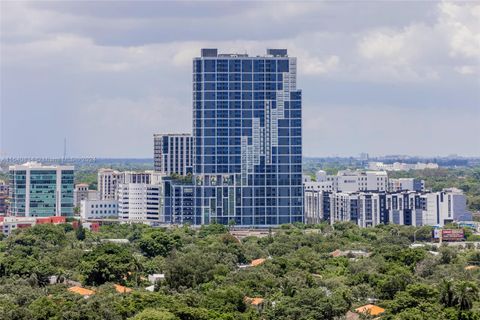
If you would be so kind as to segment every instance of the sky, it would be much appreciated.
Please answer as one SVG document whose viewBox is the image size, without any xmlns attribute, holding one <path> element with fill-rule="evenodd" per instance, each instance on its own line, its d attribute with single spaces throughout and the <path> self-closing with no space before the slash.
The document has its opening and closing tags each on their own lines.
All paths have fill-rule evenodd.
<svg viewBox="0 0 480 320">
<path fill-rule="evenodd" d="M 348 156 L 366 152 L 371 155 L 402 154 L 425 156 L 457 154 L 468 156 L 480 156 L 480 2 L 413 1 L 259 2 L 249 1 L 237 2 L 87 1 L 41 2 L 0 1 L 0 157 L 61 157 L 65 138 L 67 142 L 67 157 L 153 157 L 153 133 L 172 132 L 192 132 L 192 58 L 198 56 L 202 47 L 216 47 L 221 52 L 260 55 L 268 48 L 287 48 L 290 56 L 297 57 L 298 69 L 297 84 L 303 95 L 303 152 L 305 156 Z"/>
</svg>

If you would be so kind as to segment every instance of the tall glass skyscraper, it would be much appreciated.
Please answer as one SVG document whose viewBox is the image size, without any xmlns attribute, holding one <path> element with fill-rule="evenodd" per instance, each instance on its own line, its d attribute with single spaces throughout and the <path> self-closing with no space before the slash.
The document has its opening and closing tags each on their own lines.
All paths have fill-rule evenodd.
<svg viewBox="0 0 480 320">
<path fill-rule="evenodd" d="M 217 49 L 202 49 L 201 56 L 193 59 L 193 135 L 194 139 L 193 174 L 195 187 L 194 206 L 196 223 L 209 223 L 216 222 L 226 224 L 233 222 L 238 225 L 266 226 L 303 221 L 301 90 L 296 89 L 296 58 L 288 57 L 286 49 L 268 49 L 265 56 L 250 57 L 246 54 L 219 54 Z"/>
</svg>

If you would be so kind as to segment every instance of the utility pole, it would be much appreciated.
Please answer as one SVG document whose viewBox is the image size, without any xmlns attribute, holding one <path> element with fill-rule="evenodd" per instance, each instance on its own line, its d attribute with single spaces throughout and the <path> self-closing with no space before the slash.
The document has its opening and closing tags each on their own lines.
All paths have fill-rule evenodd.
<svg viewBox="0 0 480 320">
<path fill-rule="evenodd" d="M 64 138 L 63 154 L 63 162 L 67 161 L 66 160 L 67 148 L 67 140 L 65 136 Z"/>
</svg>

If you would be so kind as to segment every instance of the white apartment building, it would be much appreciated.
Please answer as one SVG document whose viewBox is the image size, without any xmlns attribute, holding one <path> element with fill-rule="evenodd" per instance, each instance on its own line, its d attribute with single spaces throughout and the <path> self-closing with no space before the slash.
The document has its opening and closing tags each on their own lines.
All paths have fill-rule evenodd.
<svg viewBox="0 0 480 320">
<path fill-rule="evenodd" d="M 80 210 L 80 215 L 83 220 L 100 219 L 114 219 L 118 218 L 118 200 L 91 200 L 87 199 L 81 201 Z"/>
<path fill-rule="evenodd" d="M 346 192 L 369 191 L 387 191 L 388 187 L 388 177 L 386 171 L 366 171 L 368 172 L 346 170 L 337 172 L 337 175 L 328 175 L 321 169 L 316 175 L 316 181 L 311 181 L 308 177 L 304 177 L 304 190 L 334 192 Z"/>
<path fill-rule="evenodd" d="M 98 178 L 97 183 L 99 195 L 99 200 L 116 200 L 116 192 L 120 177 L 121 177 L 121 173 L 115 170 L 107 168 L 101 168 L 98 172 Z"/>
<path fill-rule="evenodd" d="M 304 214 L 306 223 L 314 224 L 322 222 L 326 217 L 322 214 L 325 212 L 324 205 L 324 198 L 323 200 L 324 195 L 329 195 L 329 193 L 322 192 L 321 190 L 313 190 L 305 188 L 304 193 Z"/>
<path fill-rule="evenodd" d="M 98 184 L 99 200 L 114 200 L 118 199 L 118 193 L 117 191 L 120 184 L 132 183 L 137 184 L 135 183 L 155 184 L 160 183 L 161 179 L 164 175 L 160 172 L 148 171 L 140 172 L 130 171 L 126 171 L 120 172 L 115 170 L 102 168 L 98 173 Z"/>
<path fill-rule="evenodd" d="M 427 193 L 422 196 L 422 200 L 423 218 L 422 223 L 425 225 L 435 225 L 442 226 L 448 223 L 456 221 L 468 221 L 472 219 L 471 213 L 467 211 L 466 202 L 466 198 L 461 190 L 454 188 L 448 188 L 439 192 Z"/>
<path fill-rule="evenodd" d="M 161 173 L 149 171 L 143 173 L 125 172 L 122 178 L 122 182 L 118 184 L 117 190 L 119 219 L 131 222 L 164 222 L 163 207 L 163 190 L 162 177 L 165 176 Z"/>
<path fill-rule="evenodd" d="M 414 191 L 418 191 L 420 192 L 425 191 L 425 181 L 423 180 L 412 178 L 399 178 L 397 179 L 391 178 L 389 179 L 388 180 L 388 191 L 391 192 L 396 192 L 408 190 Z"/>
<path fill-rule="evenodd" d="M 425 225 L 438 226 L 443 226 L 449 222 L 471 221 L 471 213 L 466 210 L 466 198 L 462 191 L 452 188 L 437 192 L 400 191 L 396 192 L 361 191 L 357 192 L 327 192 L 319 190 L 305 190 L 305 218 L 307 223 L 318 223 L 322 221 L 329 221 L 333 223 L 339 221 L 352 221 L 363 227 L 375 226 L 379 224 L 393 224 L 419 226 Z"/>
<path fill-rule="evenodd" d="M 330 223 L 341 221 L 350 221 L 354 220 L 358 200 L 355 195 L 349 193 L 343 192 L 339 192 L 337 193 L 332 193 L 329 198 L 330 204 L 330 213 L 329 215 L 330 219 Z"/>
<path fill-rule="evenodd" d="M 191 134 L 182 133 L 184 134 L 154 134 L 154 170 L 167 175 L 177 174 L 181 175 L 185 175 L 190 172 L 193 164 L 193 139 Z"/>
<path fill-rule="evenodd" d="M 163 189 L 161 184 L 157 185 L 138 183 L 129 183 L 125 184 L 120 184 L 118 190 L 118 201 L 119 219 L 122 220 L 132 222 L 163 222 L 163 201 L 162 197 Z"/>
<path fill-rule="evenodd" d="M 334 190 L 341 192 L 371 191 L 386 191 L 388 186 L 388 177 L 386 171 L 369 171 L 365 172 L 359 171 L 343 170 L 345 171 L 339 171 L 334 182 Z"/>
<path fill-rule="evenodd" d="M 335 175 L 328 175 L 321 169 L 316 175 L 316 181 L 304 181 L 305 189 L 335 192 L 346 192 L 369 191 L 386 191 L 388 187 L 388 174 L 384 171 L 367 171 L 367 172 L 347 170 L 340 171 Z"/>
</svg>

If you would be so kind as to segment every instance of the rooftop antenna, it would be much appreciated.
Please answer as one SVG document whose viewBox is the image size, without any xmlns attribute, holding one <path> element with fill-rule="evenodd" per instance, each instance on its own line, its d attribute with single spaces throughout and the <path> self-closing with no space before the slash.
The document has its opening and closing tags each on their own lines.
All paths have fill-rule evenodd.
<svg viewBox="0 0 480 320">
<path fill-rule="evenodd" d="M 64 163 L 66 159 L 67 147 L 67 140 L 65 136 L 64 140 L 63 153 L 63 161 Z"/>
</svg>

